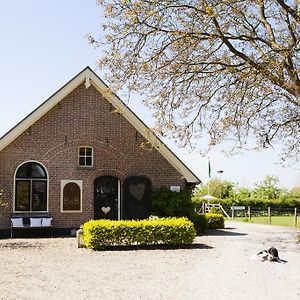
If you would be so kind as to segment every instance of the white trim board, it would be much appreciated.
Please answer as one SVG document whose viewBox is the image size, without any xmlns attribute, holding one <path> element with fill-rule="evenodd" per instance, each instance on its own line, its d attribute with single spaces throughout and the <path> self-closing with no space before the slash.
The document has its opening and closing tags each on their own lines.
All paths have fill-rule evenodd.
<svg viewBox="0 0 300 300">
<path fill-rule="evenodd" d="M 120 99 L 117 95 L 113 93 L 105 83 L 88 67 L 87 67 L 79 73 L 59 90 L 49 98 L 36 109 L 13 128 L 0 139 L 0 152 L 31 126 L 55 106 L 71 92 L 84 81 L 87 89 L 91 84 L 125 117 L 145 139 L 149 141 L 155 148 L 188 182 L 197 184 L 201 182 L 197 177 L 173 152 L 142 122 Z"/>
</svg>

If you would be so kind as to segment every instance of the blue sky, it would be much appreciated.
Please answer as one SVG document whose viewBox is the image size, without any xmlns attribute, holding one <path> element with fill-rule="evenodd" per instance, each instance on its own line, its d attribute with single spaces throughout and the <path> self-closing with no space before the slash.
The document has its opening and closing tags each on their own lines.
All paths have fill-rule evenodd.
<svg viewBox="0 0 300 300">
<path fill-rule="evenodd" d="M 19 0 L 15 1 L 0 1 L 0 37 L 1 41 L 0 56 L 0 105 L 1 109 L 0 122 L 0 137 L 4 134 L 80 71 L 88 65 L 103 79 L 104 74 L 96 68 L 96 62 L 99 57 L 99 50 L 90 46 L 84 36 L 88 33 L 96 35 L 101 34 L 100 23 L 102 18 L 102 12 L 95 0 L 54 0 L 50 1 L 42 0 L 32 0 L 24 1 Z M 279 176 L 281 187 L 290 188 L 300 185 L 300 173 L 299 166 L 284 168 L 276 164 L 279 160 L 276 150 L 272 150 L 244 152 L 244 154 L 228 158 L 216 149 L 210 155 L 212 170 L 212 176 L 218 176 L 217 170 L 223 170 L 222 179 L 230 180 L 237 183 L 241 186 L 253 186 L 254 182 L 259 182 L 267 175 Z M 201 157 L 199 153 L 192 152 L 188 149 L 178 149 L 169 141 L 164 140 L 167 144 L 204 183 L 208 180 L 208 170 L 207 157 Z M 153 120 L 149 116 L 149 111 L 141 105 L 138 96 L 130 101 L 129 105 L 142 120 L 149 125 L 153 124 Z"/>
</svg>

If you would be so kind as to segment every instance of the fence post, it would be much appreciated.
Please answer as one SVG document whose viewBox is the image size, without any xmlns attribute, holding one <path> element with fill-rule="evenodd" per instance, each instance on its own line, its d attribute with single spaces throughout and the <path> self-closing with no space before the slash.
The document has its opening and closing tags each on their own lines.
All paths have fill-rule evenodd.
<svg viewBox="0 0 300 300">
<path fill-rule="evenodd" d="M 232 215 L 232 221 L 234 218 L 234 207 L 233 206 L 231 207 L 232 213 L 231 211 Z"/>
<path fill-rule="evenodd" d="M 251 219 L 251 208 L 252 207 L 248 206 L 248 217 L 250 221 Z"/>
<path fill-rule="evenodd" d="M 295 206 L 294 213 L 294 227 L 297 227 L 297 209 Z"/>
<path fill-rule="evenodd" d="M 268 207 L 268 216 L 269 224 L 271 224 L 271 209 L 272 208 Z"/>
</svg>

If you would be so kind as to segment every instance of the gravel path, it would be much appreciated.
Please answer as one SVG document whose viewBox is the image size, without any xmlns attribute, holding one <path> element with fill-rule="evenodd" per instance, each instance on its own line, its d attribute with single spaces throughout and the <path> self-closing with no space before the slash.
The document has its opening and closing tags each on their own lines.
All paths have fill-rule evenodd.
<svg viewBox="0 0 300 300">
<path fill-rule="evenodd" d="M 90 250 L 76 248 L 76 240 L 72 238 L 34 239 L 14 239 L 0 240 L 0 299 L 67 299 L 184 299 L 256 299 L 300 299 L 300 246 L 296 241 L 296 232 L 292 229 L 272 226 L 227 222 L 225 230 L 211 232 L 210 235 L 197 237 L 193 247 L 182 249 L 162 249 L 94 252 Z M 288 263 L 262 262 L 250 258 L 256 253 L 273 245 L 278 248 L 280 257 Z"/>
</svg>

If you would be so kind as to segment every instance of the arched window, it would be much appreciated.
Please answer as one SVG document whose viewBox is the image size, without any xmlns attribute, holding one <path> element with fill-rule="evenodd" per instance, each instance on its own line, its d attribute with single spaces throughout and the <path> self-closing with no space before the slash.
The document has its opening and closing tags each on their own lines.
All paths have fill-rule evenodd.
<svg viewBox="0 0 300 300">
<path fill-rule="evenodd" d="M 28 162 L 21 165 L 17 170 L 15 177 L 15 204 L 14 211 L 24 211 L 28 212 L 35 211 L 47 211 L 47 183 L 48 179 L 46 170 L 41 164 L 34 162 Z"/>
</svg>

